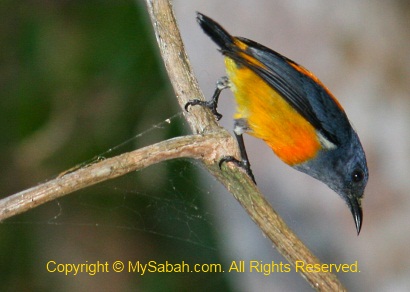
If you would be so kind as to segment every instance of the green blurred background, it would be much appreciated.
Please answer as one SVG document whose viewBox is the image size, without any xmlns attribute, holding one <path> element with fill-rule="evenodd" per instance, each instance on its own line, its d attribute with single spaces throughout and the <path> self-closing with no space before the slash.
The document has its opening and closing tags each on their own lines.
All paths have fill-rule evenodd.
<svg viewBox="0 0 410 292">
<path fill-rule="evenodd" d="M 145 7 L 130 0 L 108 1 L 9 1 L 0 1 L 0 111 L 0 164 L 0 190 L 3 197 L 50 179 L 67 169 L 94 157 L 146 130 L 152 131 L 103 156 L 110 156 L 183 134 L 183 122 L 175 117 L 170 124 L 164 123 L 157 128 L 152 126 L 180 112 L 162 66 Z M 220 263 L 212 228 L 212 221 L 202 213 L 201 189 L 195 186 L 199 167 L 187 161 L 174 161 L 75 193 L 5 221 L 0 226 L 0 283 L 1 291 L 51 291 L 98 290 L 133 291 L 138 288 L 148 291 L 207 289 L 229 289 L 222 274 L 151 274 L 144 277 L 130 273 L 66 276 L 56 273 L 47 273 L 45 264 L 51 259 L 59 263 L 112 262 L 116 260 L 149 262 L 149 260 L 196 263 Z"/>
</svg>

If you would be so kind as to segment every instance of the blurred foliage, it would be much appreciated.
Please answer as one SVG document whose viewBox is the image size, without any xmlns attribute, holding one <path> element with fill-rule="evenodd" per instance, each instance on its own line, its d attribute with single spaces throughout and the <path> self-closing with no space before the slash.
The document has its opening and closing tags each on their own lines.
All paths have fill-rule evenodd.
<svg viewBox="0 0 410 292">
<path fill-rule="evenodd" d="M 2 0 L 0 4 L 0 134 L 1 192 L 3 197 L 46 180 L 71 167 L 97 155 L 178 112 L 173 95 L 162 67 L 144 5 L 136 5 L 135 1 L 24 1 Z M 225 279 L 213 274 L 156 274 L 143 277 L 127 273 L 71 277 L 46 272 L 45 265 L 48 260 L 76 263 L 121 259 L 126 260 L 157 260 L 205 262 L 220 262 L 213 233 L 208 222 L 189 226 L 208 248 L 200 248 L 188 242 L 137 231 L 139 227 L 122 230 L 111 226 L 133 226 L 130 221 L 141 221 L 142 215 L 145 226 L 158 226 L 145 230 L 160 234 L 178 234 L 190 216 L 199 216 L 197 209 L 203 209 L 199 190 L 192 191 L 197 175 L 193 164 L 183 161 L 175 161 L 108 183 L 104 186 L 87 189 L 8 220 L 0 228 L 2 261 L 0 271 L 2 291 L 35 291 L 76 290 L 80 288 L 97 289 L 134 290 L 139 287 L 147 291 L 182 290 L 201 287 L 208 289 L 227 289 Z M 151 136 L 143 137 L 121 149 L 123 152 L 171 137 L 182 134 L 181 124 L 174 124 Z M 163 209 L 169 213 L 162 214 L 161 208 L 152 211 L 146 206 L 155 198 L 173 199 L 177 195 L 169 193 L 176 188 L 182 211 L 171 208 L 179 204 L 172 204 Z M 57 214 L 57 225 L 49 224 Z M 172 220 L 158 220 L 160 214 Z M 103 222 L 103 228 L 96 228 L 96 222 Z M 178 215 L 181 211 L 186 217 L 180 221 Z M 148 199 L 131 193 L 146 194 Z M 195 200 L 195 208 L 187 208 Z M 123 188 L 129 192 L 113 191 Z M 172 187 L 167 186 L 171 180 Z"/>
</svg>

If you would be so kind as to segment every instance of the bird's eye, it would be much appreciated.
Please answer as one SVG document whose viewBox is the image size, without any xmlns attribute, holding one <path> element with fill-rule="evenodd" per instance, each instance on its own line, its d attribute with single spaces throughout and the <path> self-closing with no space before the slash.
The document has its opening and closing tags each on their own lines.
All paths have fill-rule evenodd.
<svg viewBox="0 0 410 292">
<path fill-rule="evenodd" d="M 356 169 L 352 174 L 352 181 L 356 183 L 357 183 L 361 182 L 364 178 L 364 174 L 362 170 L 358 169 Z"/>
</svg>

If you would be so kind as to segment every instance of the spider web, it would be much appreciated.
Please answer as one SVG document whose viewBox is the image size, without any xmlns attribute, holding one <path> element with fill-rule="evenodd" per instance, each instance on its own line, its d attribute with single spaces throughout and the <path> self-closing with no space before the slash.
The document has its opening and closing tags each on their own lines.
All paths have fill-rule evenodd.
<svg viewBox="0 0 410 292">
<path fill-rule="evenodd" d="M 43 213 L 39 215 L 28 215 L 29 219 L 25 219 L 26 215 L 21 216 L 17 219 L 12 219 L 2 224 L 65 226 L 125 230 L 132 232 L 140 232 L 159 238 L 177 241 L 215 251 L 215 243 L 204 234 L 202 230 L 212 228 L 212 214 L 205 208 L 202 195 L 211 193 L 209 189 L 205 190 L 198 181 L 199 172 L 203 172 L 199 162 L 184 159 L 164 162 L 111 181 L 103 183 L 56 200 L 29 213 Z M 164 131 L 174 123 L 181 122 L 181 112 L 163 121 L 153 125 L 148 129 L 94 157 L 75 166 L 71 171 L 78 169 L 120 153 L 123 148 L 157 131 Z"/>
<path fill-rule="evenodd" d="M 25 256 L 15 257 L 10 254 L 5 255 L 4 260 L 8 262 L 18 262 L 20 257 L 31 267 L 27 270 L 36 278 L 44 279 L 40 283 L 57 283 L 64 286 L 77 284 L 79 288 L 87 284 L 94 288 L 99 288 L 98 277 L 104 277 L 103 285 L 117 281 L 122 283 L 119 287 L 137 286 L 152 290 L 162 290 L 177 285 L 191 287 L 201 286 L 226 290 L 228 286 L 226 278 L 223 273 L 166 273 L 150 273 L 142 277 L 141 273 L 122 272 L 124 273 L 97 274 L 94 278 L 86 274 L 76 277 L 69 275 L 66 279 L 62 273 L 47 273 L 45 266 L 50 261 L 63 264 L 76 264 L 100 262 L 111 264 L 116 261 L 146 264 L 151 261 L 158 263 L 188 263 L 191 267 L 195 264 L 223 264 L 215 223 L 217 218 L 207 203 L 214 196 L 220 195 L 216 190 L 220 187 L 216 180 L 207 175 L 199 162 L 186 159 L 179 159 L 159 163 L 142 170 L 78 191 L 40 206 L 25 213 L 2 222 L 2 231 L 9 234 L 26 234 L 32 256 L 30 260 Z M 135 144 L 145 144 L 144 139 L 149 140 L 178 123 L 184 123 L 181 112 L 169 118 L 153 125 L 131 138 L 80 164 L 74 168 L 84 167 L 97 161 L 126 152 L 130 147 L 136 149 Z M 16 249 L 18 244 L 10 236 L 3 243 L 9 250 Z M 9 272 L 10 268 L 0 271 L 5 275 Z M 138 276 L 138 284 L 134 283 Z"/>
</svg>

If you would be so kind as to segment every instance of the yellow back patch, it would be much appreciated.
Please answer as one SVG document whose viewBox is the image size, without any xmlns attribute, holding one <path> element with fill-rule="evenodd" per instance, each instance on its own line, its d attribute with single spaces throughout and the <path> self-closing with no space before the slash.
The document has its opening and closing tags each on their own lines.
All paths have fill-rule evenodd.
<svg viewBox="0 0 410 292">
<path fill-rule="evenodd" d="M 237 111 L 235 115 L 235 119 L 243 119 L 247 121 L 250 130 L 249 134 L 263 140 L 272 148 L 276 155 L 286 163 L 290 165 L 302 163 L 314 157 L 321 148 L 321 145 L 314 127 L 304 118 L 268 84 L 250 69 L 244 66 L 237 66 L 235 62 L 226 56 L 225 61 L 228 76 L 232 84 L 231 88 L 235 96 L 237 107 Z M 249 56 L 245 59 L 253 58 Z"/>
</svg>

